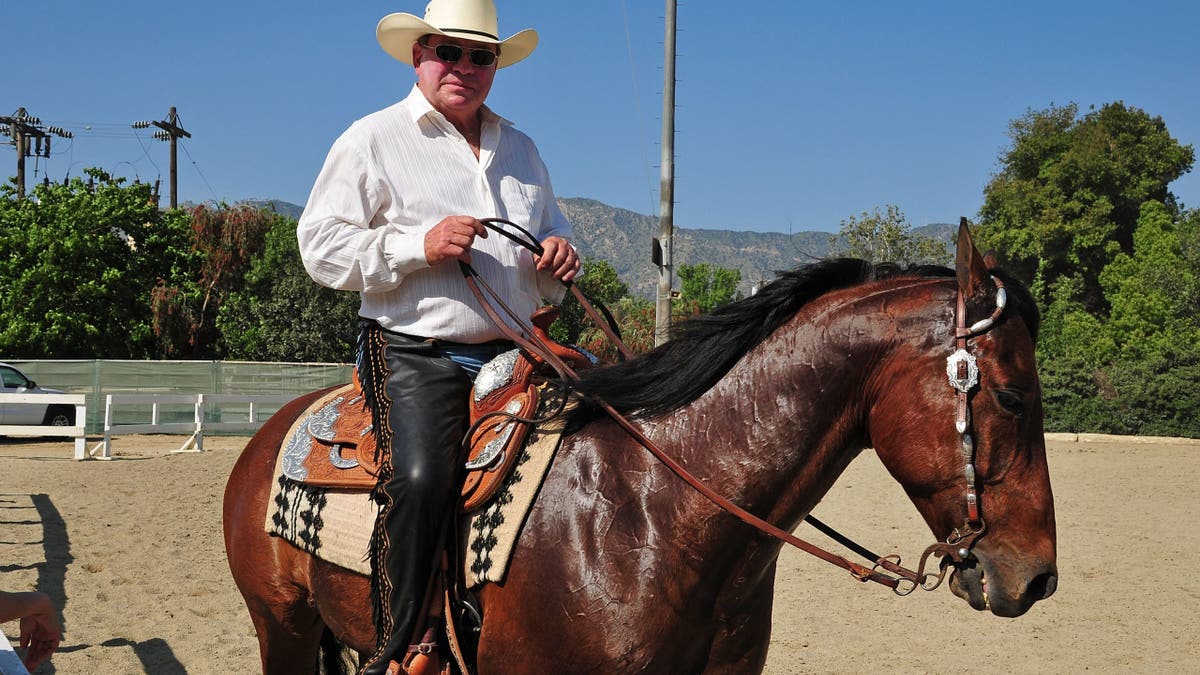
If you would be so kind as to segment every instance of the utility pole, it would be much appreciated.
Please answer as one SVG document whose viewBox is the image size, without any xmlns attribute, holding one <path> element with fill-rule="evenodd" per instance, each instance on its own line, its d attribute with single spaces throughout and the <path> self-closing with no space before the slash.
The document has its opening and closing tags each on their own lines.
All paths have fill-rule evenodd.
<svg viewBox="0 0 1200 675">
<path fill-rule="evenodd" d="M 659 270 L 656 298 L 655 345 L 661 345 L 669 339 L 671 327 L 671 312 L 673 272 L 673 258 L 674 150 L 676 9 L 676 0 L 666 0 L 663 111 L 659 236 L 653 240 L 653 260 Z"/>
<path fill-rule="evenodd" d="M 51 134 L 66 138 L 73 138 L 72 133 L 55 126 L 43 129 L 41 119 L 31 115 L 21 106 L 10 116 L 0 116 L 0 124 L 9 125 L 3 132 L 12 137 L 11 144 L 15 145 L 17 158 L 16 175 L 18 187 L 18 197 L 24 198 L 26 182 L 25 157 L 34 157 L 49 158 L 51 151 Z"/>
<path fill-rule="evenodd" d="M 147 121 L 135 122 L 132 126 L 136 129 L 147 128 L 152 125 L 158 127 L 161 131 L 154 132 L 154 138 L 170 142 L 170 165 L 169 169 L 170 191 L 170 207 L 173 209 L 178 207 L 177 171 L 177 139 L 181 137 L 191 138 L 191 134 L 180 126 L 176 108 L 172 105 L 165 120 L 151 122 Z"/>
</svg>

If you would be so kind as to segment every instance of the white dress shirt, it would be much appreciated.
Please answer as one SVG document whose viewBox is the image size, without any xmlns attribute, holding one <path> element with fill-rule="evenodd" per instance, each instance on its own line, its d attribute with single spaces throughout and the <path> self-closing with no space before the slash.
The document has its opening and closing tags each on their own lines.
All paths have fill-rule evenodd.
<svg viewBox="0 0 1200 675">
<path fill-rule="evenodd" d="M 334 143 L 313 188 L 297 229 L 300 252 L 308 273 L 320 284 L 337 289 L 360 291 L 360 315 L 396 332 L 475 344 L 505 337 L 481 309 L 454 260 L 432 267 L 425 260 L 424 235 L 446 216 L 499 217 L 514 221 L 541 239 L 551 236 L 570 238 L 571 229 L 556 202 L 546 168 L 530 138 L 484 106 L 479 158 L 456 128 L 431 106 L 415 85 L 407 99 L 357 121 Z M 546 299 L 559 303 L 566 289 L 549 274 L 537 272 L 531 252 L 491 231 L 487 238 L 476 237 L 471 252 L 471 265 L 520 317 L 526 318 Z"/>
</svg>

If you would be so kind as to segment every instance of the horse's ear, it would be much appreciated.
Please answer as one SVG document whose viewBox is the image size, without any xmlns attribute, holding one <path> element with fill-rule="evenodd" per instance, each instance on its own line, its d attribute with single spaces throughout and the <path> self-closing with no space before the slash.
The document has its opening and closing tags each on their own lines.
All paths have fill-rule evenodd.
<svg viewBox="0 0 1200 675">
<path fill-rule="evenodd" d="M 969 299 L 978 293 L 991 288 L 989 269 L 989 264 L 973 243 L 967 223 L 967 219 L 963 217 L 960 222 L 957 240 L 956 263 L 956 270 L 959 287 L 965 297 Z"/>
</svg>

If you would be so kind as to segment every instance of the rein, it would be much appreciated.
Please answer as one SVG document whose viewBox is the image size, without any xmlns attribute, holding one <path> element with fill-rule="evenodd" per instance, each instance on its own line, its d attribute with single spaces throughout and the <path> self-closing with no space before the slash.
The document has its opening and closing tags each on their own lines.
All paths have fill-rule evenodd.
<svg viewBox="0 0 1200 675">
<path fill-rule="evenodd" d="M 740 507 L 710 488 L 660 448 L 629 420 L 605 401 L 592 399 L 603 410 L 627 433 L 681 479 L 718 507 L 759 531 L 848 571 L 861 582 L 872 581 L 889 587 L 901 597 L 910 594 L 918 587 L 931 591 L 939 587 L 944 579 L 950 559 L 959 564 L 970 556 L 970 550 L 986 527 L 979 515 L 974 460 L 974 441 L 971 425 L 969 392 L 979 383 L 976 359 L 967 350 L 969 338 L 990 330 L 1007 305 L 1003 282 L 992 276 L 997 287 L 996 308 L 990 317 L 967 327 L 965 299 L 960 289 L 957 294 L 956 321 L 956 352 L 947 359 L 947 371 L 951 385 L 957 390 L 956 429 L 960 435 L 965 468 L 967 515 L 964 526 L 955 529 L 946 541 L 933 544 L 923 552 L 917 572 L 902 567 L 900 555 L 878 556 L 810 515 L 804 519 L 832 539 L 874 563 L 868 568 L 807 542 Z M 485 311 L 502 332 L 518 346 L 548 363 L 563 380 L 579 380 L 578 374 L 549 348 L 524 336 L 536 334 L 505 303 L 468 263 L 459 262 L 467 284 Z M 484 225 L 540 256 L 544 250 L 532 234 L 510 221 L 498 218 L 480 219 Z M 627 359 L 632 355 L 621 340 L 610 314 L 604 322 L 582 293 L 571 282 L 563 282 L 578 300 L 585 311 Z M 930 557 L 944 557 L 937 574 L 924 572 Z M 495 307 L 500 307 L 523 332 L 516 332 L 499 314 Z M 530 239 L 525 241 L 497 225 L 512 225 Z"/>
<path fill-rule="evenodd" d="M 620 336 L 619 329 L 614 318 L 605 306 L 597 301 L 603 313 L 603 317 L 572 281 L 561 282 L 578 301 L 590 319 L 595 323 L 618 350 L 623 361 L 632 358 L 633 354 L 627 347 Z M 502 218 L 486 218 L 479 221 L 489 229 L 498 233 L 539 256 L 544 255 L 544 248 L 532 233 L 513 222 Z M 516 316 L 500 299 L 489 287 L 489 290 L 494 299 L 518 325 L 527 330 L 521 318 Z M 465 277 L 469 280 L 473 278 L 483 281 L 469 264 L 460 262 Z M 523 239 L 500 227 L 501 224 L 514 227 L 528 239 Z M 472 288 L 485 307 L 486 312 L 488 303 L 482 301 L 476 288 Z M 503 332 L 506 327 L 502 322 L 498 325 Z"/>
</svg>

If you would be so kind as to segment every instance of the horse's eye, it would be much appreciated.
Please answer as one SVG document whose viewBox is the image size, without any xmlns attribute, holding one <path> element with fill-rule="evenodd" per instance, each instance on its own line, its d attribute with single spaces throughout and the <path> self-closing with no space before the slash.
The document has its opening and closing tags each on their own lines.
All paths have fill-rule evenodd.
<svg viewBox="0 0 1200 675">
<path fill-rule="evenodd" d="M 1023 396 L 1018 391 L 1008 390 L 997 390 L 994 394 L 996 401 L 1003 409 L 1019 418 L 1024 416 L 1025 412 L 1025 405 Z"/>
</svg>

